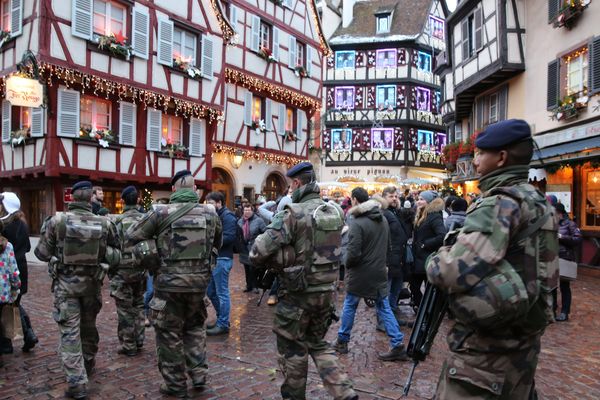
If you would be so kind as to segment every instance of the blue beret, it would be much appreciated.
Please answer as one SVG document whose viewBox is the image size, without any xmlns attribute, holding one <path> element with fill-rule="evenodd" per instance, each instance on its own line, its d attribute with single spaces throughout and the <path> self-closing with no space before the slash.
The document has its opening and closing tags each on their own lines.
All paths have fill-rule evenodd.
<svg viewBox="0 0 600 400">
<path fill-rule="evenodd" d="M 488 126 L 483 132 L 478 135 L 475 141 L 475 147 L 482 149 L 501 149 L 512 144 L 528 139 L 532 138 L 530 128 L 526 121 L 517 119 L 511 119 L 509 120 L 504 120 Z"/>
<path fill-rule="evenodd" d="M 289 169 L 286 175 L 288 177 L 292 178 L 300 174 L 309 172 L 313 171 L 313 165 L 309 162 L 302 162 L 298 164 Z"/>
<path fill-rule="evenodd" d="M 182 178 L 187 176 L 191 176 L 192 174 L 190 170 L 180 170 L 174 175 L 171 181 L 171 185 L 174 186 L 177 181 Z"/>
<path fill-rule="evenodd" d="M 91 182 L 89 181 L 79 181 L 72 186 L 72 192 L 76 191 L 77 190 L 88 189 L 92 189 L 93 186 Z"/>
<path fill-rule="evenodd" d="M 126 196 L 132 193 L 135 193 L 137 196 L 137 189 L 133 186 L 126 186 L 122 191 L 121 197 L 122 199 Z"/>
</svg>

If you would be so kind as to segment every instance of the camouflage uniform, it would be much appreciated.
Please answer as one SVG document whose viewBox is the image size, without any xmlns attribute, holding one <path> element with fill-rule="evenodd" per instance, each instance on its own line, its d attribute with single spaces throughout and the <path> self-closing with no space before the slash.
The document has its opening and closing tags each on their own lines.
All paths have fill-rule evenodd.
<svg viewBox="0 0 600 400">
<path fill-rule="evenodd" d="M 59 349 L 63 366 L 69 386 L 85 385 L 95 362 L 95 356 L 98 350 L 99 335 L 96 326 L 96 318 L 102 306 L 101 287 L 105 272 L 100 263 L 106 262 L 113 265 L 119 262 L 119 236 L 113 223 L 107 218 L 94 215 L 91 211 L 91 204 L 82 202 L 68 203 L 68 212 L 60 213 L 46 220 L 41 230 L 40 240 L 35 250 L 36 257 L 43 261 L 49 261 L 49 272 L 52 278 L 52 289 L 55 299 L 53 317 L 58 324 L 61 336 Z M 101 237 L 83 237 L 80 232 L 71 228 L 66 221 L 68 217 L 85 224 L 101 226 Z"/>
<path fill-rule="evenodd" d="M 551 215 L 537 231 L 520 241 L 516 241 L 516 236 L 538 218 L 551 210 L 542 193 L 527 183 L 528 166 L 514 166 L 500 169 L 486 175 L 480 180 L 481 198 L 470 207 L 462 230 L 453 246 L 445 246 L 429 259 L 427 270 L 428 280 L 450 294 L 450 302 L 464 294 L 471 295 L 472 288 L 504 262 L 509 262 L 524 283 L 528 305 L 521 318 L 501 324 L 493 329 L 477 328 L 457 317 L 447 339 L 452 353 L 445 362 L 435 398 L 446 399 L 527 399 L 534 389 L 533 382 L 540 349 L 540 339 L 548 323 L 552 322 L 551 299 L 549 290 L 556 285 L 557 277 L 558 245 L 556 237 L 556 218 Z M 475 320 L 482 317 L 476 314 Z"/>
<path fill-rule="evenodd" d="M 283 247 L 289 245 L 293 246 L 295 251 L 295 266 L 284 271 L 278 271 L 282 295 L 275 311 L 274 325 L 273 330 L 276 335 L 280 366 L 285 379 L 280 390 L 284 399 L 305 399 L 308 364 L 308 354 L 312 357 L 327 390 L 336 399 L 348 399 L 357 396 L 352 388 L 352 383 L 341 369 L 334 351 L 324 339 L 332 320 L 332 314 L 335 310 L 333 292 L 334 288 L 333 283 L 337 277 L 341 250 L 341 226 L 343 226 L 343 211 L 339 210 L 339 229 L 330 232 L 319 252 L 313 246 L 313 226 L 311 218 L 315 210 L 324 204 L 319 195 L 319 187 L 315 184 L 308 184 L 297 189 L 293 196 L 294 204 L 289 205 L 281 212 L 277 214 L 265 232 L 257 238 L 251 251 L 250 258 L 255 265 L 271 265 L 268 260 Z M 293 287 L 297 285 L 292 271 L 302 265 L 307 270 L 319 272 L 306 275 L 306 287 L 303 291 Z M 321 274 L 321 282 L 330 282 L 323 284 L 315 284 L 318 279 Z"/>
<path fill-rule="evenodd" d="M 145 336 L 144 295 L 146 288 L 146 277 L 144 269 L 133 267 L 133 253 L 123 245 L 121 257 L 121 262 L 118 268 L 109 271 L 110 281 L 110 294 L 115 300 L 118 318 L 118 337 L 123 351 L 129 354 L 133 354 L 143 346 Z M 120 237 L 123 243 L 125 232 L 129 226 L 138 221 L 144 216 L 134 205 L 125 205 L 124 213 L 116 218 L 116 225 Z"/>
<path fill-rule="evenodd" d="M 186 369 L 196 387 L 206 380 L 208 367 L 206 361 L 206 335 L 205 322 L 207 314 L 204 298 L 211 274 L 209 262 L 213 247 L 220 248 L 222 239 L 222 227 L 221 222 L 213 206 L 199 205 L 197 195 L 189 189 L 182 189 L 171 195 L 171 204 L 157 207 L 136 224 L 131 226 L 126 234 L 128 245 L 156 237 L 156 244 L 163 264 L 155 273 L 155 292 L 150 304 L 150 318 L 155 329 L 159 370 L 164 378 L 167 389 L 174 394 L 185 394 L 187 390 L 186 377 Z M 159 233 L 161 223 L 186 203 L 196 203 L 197 206 Z"/>
</svg>

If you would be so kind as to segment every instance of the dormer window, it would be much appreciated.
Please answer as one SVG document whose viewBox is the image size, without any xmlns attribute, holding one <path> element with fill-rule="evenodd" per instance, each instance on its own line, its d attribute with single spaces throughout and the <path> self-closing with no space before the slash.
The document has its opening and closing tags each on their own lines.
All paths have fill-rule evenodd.
<svg viewBox="0 0 600 400">
<path fill-rule="evenodd" d="M 378 34 L 385 33 L 390 33 L 391 13 L 385 13 L 383 14 L 377 14 L 376 17 L 376 33 Z"/>
</svg>

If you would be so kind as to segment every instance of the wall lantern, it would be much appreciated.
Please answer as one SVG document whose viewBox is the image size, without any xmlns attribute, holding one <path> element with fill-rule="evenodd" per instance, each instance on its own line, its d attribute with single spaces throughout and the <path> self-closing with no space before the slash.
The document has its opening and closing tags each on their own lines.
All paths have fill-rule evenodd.
<svg viewBox="0 0 600 400">
<path fill-rule="evenodd" d="M 236 169 L 238 169 L 241 165 L 243 161 L 243 155 L 242 151 L 238 149 L 239 150 L 236 150 L 234 154 L 231 155 L 231 160 L 232 166 Z"/>
</svg>

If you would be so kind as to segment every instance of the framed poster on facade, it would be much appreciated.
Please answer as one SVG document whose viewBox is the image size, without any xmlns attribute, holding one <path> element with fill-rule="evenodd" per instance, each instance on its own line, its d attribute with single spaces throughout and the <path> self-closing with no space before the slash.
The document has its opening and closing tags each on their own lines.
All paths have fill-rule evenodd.
<svg viewBox="0 0 600 400">
<path fill-rule="evenodd" d="M 419 151 L 433 151 L 435 150 L 433 138 L 433 131 L 423 130 L 417 130 L 417 147 Z"/>
<path fill-rule="evenodd" d="M 394 144 L 393 135 L 393 128 L 373 128 L 371 131 L 371 151 L 392 152 L 393 150 L 393 142 Z"/>
<path fill-rule="evenodd" d="M 416 87 L 416 106 L 417 110 L 422 111 L 430 111 L 431 93 L 430 89 L 421 87 Z"/>
<path fill-rule="evenodd" d="M 333 129 L 331 132 L 331 152 L 337 152 L 352 151 L 352 129 Z"/>
</svg>

